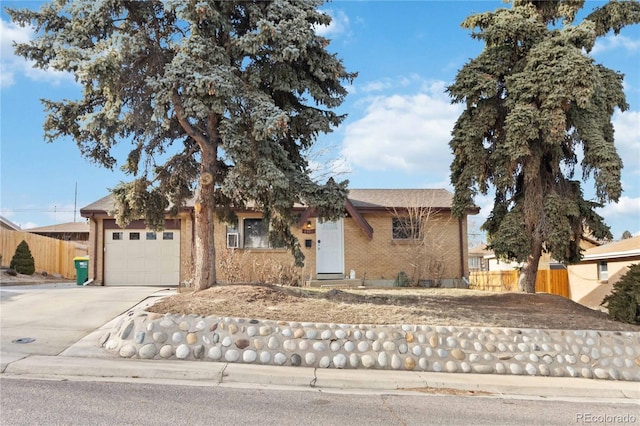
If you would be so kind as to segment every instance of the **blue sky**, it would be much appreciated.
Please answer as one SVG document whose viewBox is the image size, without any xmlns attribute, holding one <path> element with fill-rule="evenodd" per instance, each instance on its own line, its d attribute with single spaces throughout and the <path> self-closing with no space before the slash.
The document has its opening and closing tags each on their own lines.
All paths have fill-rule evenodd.
<svg viewBox="0 0 640 426">
<path fill-rule="evenodd" d="M 341 127 L 331 134 L 322 136 L 311 158 L 324 165 L 334 160 L 341 179 L 349 179 L 352 188 L 451 188 L 448 169 L 452 159 L 448 144 L 452 127 L 461 110 L 460 105 L 451 105 L 443 89 L 454 80 L 458 69 L 482 50 L 483 44 L 470 38 L 470 33 L 459 25 L 467 15 L 509 6 L 499 0 L 491 1 L 335 1 L 322 7 L 335 18 L 330 27 L 318 29 L 333 41 L 329 47 L 342 58 L 348 70 L 359 72 L 359 76 L 349 88 L 350 95 L 338 111 L 350 115 Z M 101 168 L 83 159 L 73 140 L 60 140 L 52 144 L 43 142 L 44 112 L 38 99 L 73 99 L 79 96 L 79 89 L 70 75 L 33 69 L 28 63 L 12 54 L 11 40 L 26 41 L 31 37 L 28 30 L 13 26 L 3 9 L 1 16 L 0 85 L 1 100 L 0 179 L 0 214 L 24 228 L 81 220 L 78 209 L 104 196 L 119 182 L 128 179 L 117 167 L 112 171 Z M 610 35 L 598 42 L 592 53 L 596 61 L 625 74 L 625 89 L 630 109 L 624 113 L 616 112 L 613 119 L 616 130 L 616 144 L 625 166 L 622 173 L 623 193 L 619 203 L 608 205 L 598 211 L 611 227 L 616 240 L 626 229 L 636 235 L 640 234 L 640 66 L 640 25 L 624 29 L 618 37 Z M 489 213 L 492 205 L 492 197 L 480 197 L 475 200 L 482 212 L 471 219 L 472 225 L 479 226 Z M 2 6 L 38 8 L 39 2 L 2 2 Z M 604 2 L 588 0 L 584 11 L 588 12 Z M 585 182 L 582 187 L 588 197 L 594 193 L 592 182 Z M 120 146 L 118 158 L 124 162 L 128 146 Z"/>
</svg>

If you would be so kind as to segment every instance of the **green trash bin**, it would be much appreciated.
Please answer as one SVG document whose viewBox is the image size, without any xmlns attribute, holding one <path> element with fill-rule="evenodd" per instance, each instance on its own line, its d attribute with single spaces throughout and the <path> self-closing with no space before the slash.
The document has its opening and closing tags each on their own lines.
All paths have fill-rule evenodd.
<svg viewBox="0 0 640 426">
<path fill-rule="evenodd" d="M 74 262 L 76 271 L 76 277 L 77 285 L 83 285 L 88 279 L 89 261 L 89 257 L 85 256 L 77 257 L 73 258 Z"/>
</svg>

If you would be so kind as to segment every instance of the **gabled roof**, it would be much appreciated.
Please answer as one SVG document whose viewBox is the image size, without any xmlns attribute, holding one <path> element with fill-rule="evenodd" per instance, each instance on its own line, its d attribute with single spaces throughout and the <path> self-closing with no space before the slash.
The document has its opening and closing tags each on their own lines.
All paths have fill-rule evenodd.
<svg viewBox="0 0 640 426">
<path fill-rule="evenodd" d="M 452 205 L 453 194 L 444 189 L 350 189 L 348 196 L 355 208 L 362 210 L 372 209 L 373 210 L 387 210 L 397 208 L 425 208 L 450 209 Z"/>
<path fill-rule="evenodd" d="M 486 247 L 488 246 L 484 243 L 469 249 L 467 253 L 471 256 L 472 254 L 474 257 L 495 256 L 493 252 Z"/>
<path fill-rule="evenodd" d="M 7 219 L 1 216 L 0 217 L 0 227 L 11 230 L 17 231 L 21 231 L 21 229 L 18 225 Z"/>
<path fill-rule="evenodd" d="M 72 222 L 52 225 L 48 226 L 39 227 L 28 229 L 23 230 L 31 233 L 81 233 L 85 232 L 89 234 L 90 230 L 89 222 L 83 221 L 81 222 Z"/>
<path fill-rule="evenodd" d="M 593 260 L 608 259 L 628 257 L 636 256 L 640 256 L 640 235 L 634 237 L 617 241 L 588 249 L 583 252 L 583 260 Z"/>
</svg>

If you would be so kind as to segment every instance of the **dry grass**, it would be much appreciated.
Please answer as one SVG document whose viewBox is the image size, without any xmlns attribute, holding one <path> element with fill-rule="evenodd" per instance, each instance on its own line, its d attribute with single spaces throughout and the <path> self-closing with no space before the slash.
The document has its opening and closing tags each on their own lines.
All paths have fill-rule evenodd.
<svg viewBox="0 0 640 426">
<path fill-rule="evenodd" d="M 193 314 L 204 316 L 224 316 L 305 322 L 365 324 L 414 324 L 556 329 L 582 329 L 624 331 L 640 331 L 640 326 L 611 321 L 603 312 L 593 310 L 560 296 L 548 294 L 493 293 L 470 290 L 452 289 L 356 289 L 332 290 L 288 287 L 268 285 L 246 285 L 235 284 L 214 287 L 200 292 L 184 292 L 161 300 L 148 310 L 156 313 Z"/>
</svg>

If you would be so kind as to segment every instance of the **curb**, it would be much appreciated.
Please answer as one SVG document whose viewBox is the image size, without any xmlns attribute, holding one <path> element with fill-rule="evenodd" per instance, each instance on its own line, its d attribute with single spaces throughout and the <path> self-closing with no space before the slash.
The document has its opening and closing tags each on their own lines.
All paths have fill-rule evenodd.
<svg viewBox="0 0 640 426">
<path fill-rule="evenodd" d="M 492 375 L 371 370 L 367 371 L 355 370 L 317 369 L 305 367 L 267 366 L 212 362 L 183 361 L 131 360 L 100 358 L 80 358 L 60 356 L 30 356 L 8 364 L 2 377 L 44 378 L 94 378 L 124 380 L 188 382 L 193 385 L 222 386 L 236 386 L 240 385 L 290 387 L 321 391 L 361 391 L 381 393 L 403 393 L 410 392 L 486 396 L 497 396 L 516 395 L 524 397 L 565 398 L 615 399 L 621 402 L 637 404 L 640 397 L 640 388 L 636 382 L 600 381 L 590 379 Z"/>
</svg>

